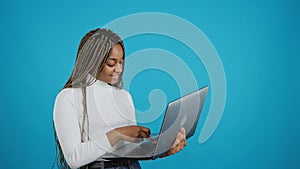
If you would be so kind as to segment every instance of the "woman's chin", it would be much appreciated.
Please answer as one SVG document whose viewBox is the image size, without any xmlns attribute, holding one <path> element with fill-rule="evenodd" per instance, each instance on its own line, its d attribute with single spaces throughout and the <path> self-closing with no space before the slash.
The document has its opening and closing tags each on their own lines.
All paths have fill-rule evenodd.
<svg viewBox="0 0 300 169">
<path fill-rule="evenodd" d="M 112 81 L 108 84 L 115 85 L 117 82 L 117 80 L 113 80 L 115 79 L 111 80 Z"/>
</svg>

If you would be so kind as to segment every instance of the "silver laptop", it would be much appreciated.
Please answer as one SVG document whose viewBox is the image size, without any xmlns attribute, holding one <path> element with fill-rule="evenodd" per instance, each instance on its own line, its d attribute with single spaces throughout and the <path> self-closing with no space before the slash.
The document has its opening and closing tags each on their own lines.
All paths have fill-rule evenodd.
<svg viewBox="0 0 300 169">
<path fill-rule="evenodd" d="M 197 125 L 202 109 L 208 90 L 208 86 L 200 89 L 171 102 L 168 104 L 162 125 L 160 131 L 159 135 L 150 136 L 156 140 L 156 144 L 146 139 L 145 138 L 143 142 L 137 143 L 126 142 L 121 146 L 112 150 L 101 157 L 101 158 L 110 160 L 118 158 L 131 159 L 136 159 L 140 160 L 145 159 L 155 159 L 167 152 L 171 147 L 176 138 L 177 134 L 180 130 L 181 127 L 184 127 L 186 131 L 186 135 L 187 139 L 194 135 Z"/>
</svg>

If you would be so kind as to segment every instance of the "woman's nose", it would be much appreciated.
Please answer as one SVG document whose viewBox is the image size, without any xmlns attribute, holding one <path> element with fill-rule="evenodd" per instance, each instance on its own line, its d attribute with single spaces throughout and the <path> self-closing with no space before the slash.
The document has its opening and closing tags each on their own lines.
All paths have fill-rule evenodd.
<svg viewBox="0 0 300 169">
<path fill-rule="evenodd" d="M 119 63 L 117 63 L 115 69 L 116 74 L 117 73 L 121 73 L 123 69 L 123 65 Z"/>
</svg>

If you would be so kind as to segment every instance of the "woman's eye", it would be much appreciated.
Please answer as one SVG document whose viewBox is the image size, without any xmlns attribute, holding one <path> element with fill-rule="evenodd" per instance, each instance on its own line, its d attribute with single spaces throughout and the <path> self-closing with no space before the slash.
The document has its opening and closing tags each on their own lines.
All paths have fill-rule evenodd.
<svg viewBox="0 0 300 169">
<path fill-rule="evenodd" d="M 107 65 L 111 67 L 115 65 L 115 62 L 113 61 L 109 61 L 108 60 Z"/>
<path fill-rule="evenodd" d="M 108 60 L 107 63 L 108 66 L 111 67 L 115 66 L 118 61 L 112 60 Z M 122 65 L 124 64 L 124 61 L 120 61 L 119 64 Z"/>
</svg>

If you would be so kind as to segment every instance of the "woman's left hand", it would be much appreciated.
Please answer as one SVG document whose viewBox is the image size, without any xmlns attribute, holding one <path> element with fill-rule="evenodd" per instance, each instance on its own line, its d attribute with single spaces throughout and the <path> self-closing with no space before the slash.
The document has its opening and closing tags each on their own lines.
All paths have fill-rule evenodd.
<svg viewBox="0 0 300 169">
<path fill-rule="evenodd" d="M 174 154 L 178 152 L 184 148 L 187 144 L 186 143 L 186 132 L 184 128 L 181 128 L 179 132 L 176 137 L 175 141 L 174 142 L 170 149 L 170 150 L 160 157 L 161 158 Z"/>
</svg>

